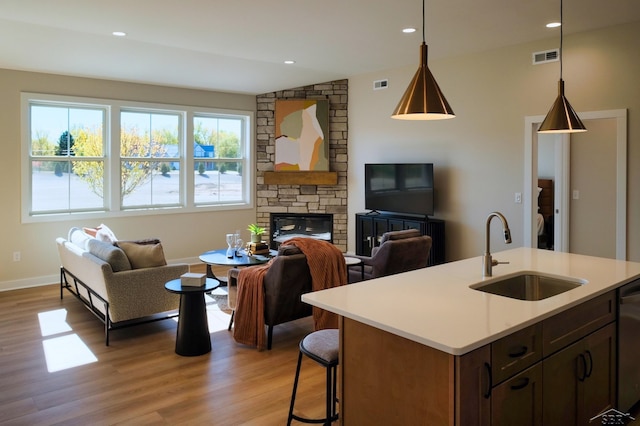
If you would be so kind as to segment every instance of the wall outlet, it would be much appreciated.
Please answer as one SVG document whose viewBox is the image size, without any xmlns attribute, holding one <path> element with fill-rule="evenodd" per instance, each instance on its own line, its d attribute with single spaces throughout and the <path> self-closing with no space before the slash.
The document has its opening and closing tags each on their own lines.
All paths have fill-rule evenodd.
<svg viewBox="0 0 640 426">
<path fill-rule="evenodd" d="M 514 199 L 515 203 L 519 204 L 522 203 L 522 194 L 520 192 L 516 192 L 515 195 Z"/>
<path fill-rule="evenodd" d="M 16 251 L 14 252 L 13 253 L 13 261 L 16 262 L 21 261 L 21 253 L 22 252 Z"/>
</svg>

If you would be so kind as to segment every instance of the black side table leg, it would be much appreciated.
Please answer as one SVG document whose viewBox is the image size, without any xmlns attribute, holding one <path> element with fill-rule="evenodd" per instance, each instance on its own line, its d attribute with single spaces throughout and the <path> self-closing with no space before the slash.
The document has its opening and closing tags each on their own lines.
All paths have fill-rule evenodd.
<svg viewBox="0 0 640 426">
<path fill-rule="evenodd" d="M 206 308 L 205 301 L 203 293 L 190 293 L 180 295 L 180 309 L 176 341 L 176 353 L 183 356 L 196 356 L 205 354 L 211 352 L 211 340 L 208 327 Z"/>
</svg>

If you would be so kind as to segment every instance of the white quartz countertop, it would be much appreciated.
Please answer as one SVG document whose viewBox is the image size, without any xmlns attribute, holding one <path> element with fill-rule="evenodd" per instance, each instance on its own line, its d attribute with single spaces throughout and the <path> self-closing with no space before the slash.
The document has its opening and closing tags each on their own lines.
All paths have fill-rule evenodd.
<svg viewBox="0 0 640 426">
<path fill-rule="evenodd" d="M 528 248 L 517 248 L 492 254 L 494 259 L 508 263 L 493 267 L 493 277 L 482 279 L 482 256 L 316 292 L 303 294 L 302 301 L 360 322 L 454 355 L 461 355 L 586 301 L 640 277 L 640 263 L 608 259 Z M 561 294 L 538 301 L 524 301 L 491 294 L 473 289 L 468 286 L 523 271 L 540 272 L 545 274 L 584 280 L 585 284 Z"/>
</svg>

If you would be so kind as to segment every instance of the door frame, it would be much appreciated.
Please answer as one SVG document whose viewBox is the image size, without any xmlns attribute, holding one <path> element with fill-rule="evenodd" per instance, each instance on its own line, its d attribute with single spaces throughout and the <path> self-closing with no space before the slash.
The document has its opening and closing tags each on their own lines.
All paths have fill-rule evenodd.
<svg viewBox="0 0 640 426">
<path fill-rule="evenodd" d="M 627 260 L 626 248 L 627 184 L 627 109 L 582 112 L 579 115 L 582 120 L 611 119 L 616 119 L 616 210 L 615 214 L 616 228 L 616 259 Z M 537 229 L 535 220 L 537 203 L 533 202 L 537 187 L 538 148 L 537 131 L 540 123 L 544 120 L 544 116 L 525 116 L 524 186 L 523 239 L 525 247 L 537 247 Z M 568 237 L 568 196 L 564 195 L 564 202 L 560 203 L 560 209 L 567 209 L 561 222 L 562 234 Z M 568 177 L 568 168 L 561 166 L 562 170 L 558 170 L 558 165 L 556 161 L 556 178 L 562 180 L 562 190 L 568 191 L 569 186 Z M 562 150 L 562 164 L 568 162 L 569 143 L 567 141 L 566 148 L 556 148 Z M 565 240 L 563 251 L 569 250 Z"/>
</svg>

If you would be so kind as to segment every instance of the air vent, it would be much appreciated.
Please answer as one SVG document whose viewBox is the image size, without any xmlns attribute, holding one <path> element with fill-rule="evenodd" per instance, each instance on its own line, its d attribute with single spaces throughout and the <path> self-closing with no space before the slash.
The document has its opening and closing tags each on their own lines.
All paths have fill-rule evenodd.
<svg viewBox="0 0 640 426">
<path fill-rule="evenodd" d="M 382 80 L 377 80 L 373 82 L 373 90 L 379 90 L 388 88 L 388 79 L 384 79 Z"/>
<path fill-rule="evenodd" d="M 532 55 L 534 65 L 539 64 L 551 62 L 555 62 L 559 60 L 559 49 L 554 49 L 546 51 L 538 52 L 534 52 Z"/>
</svg>

